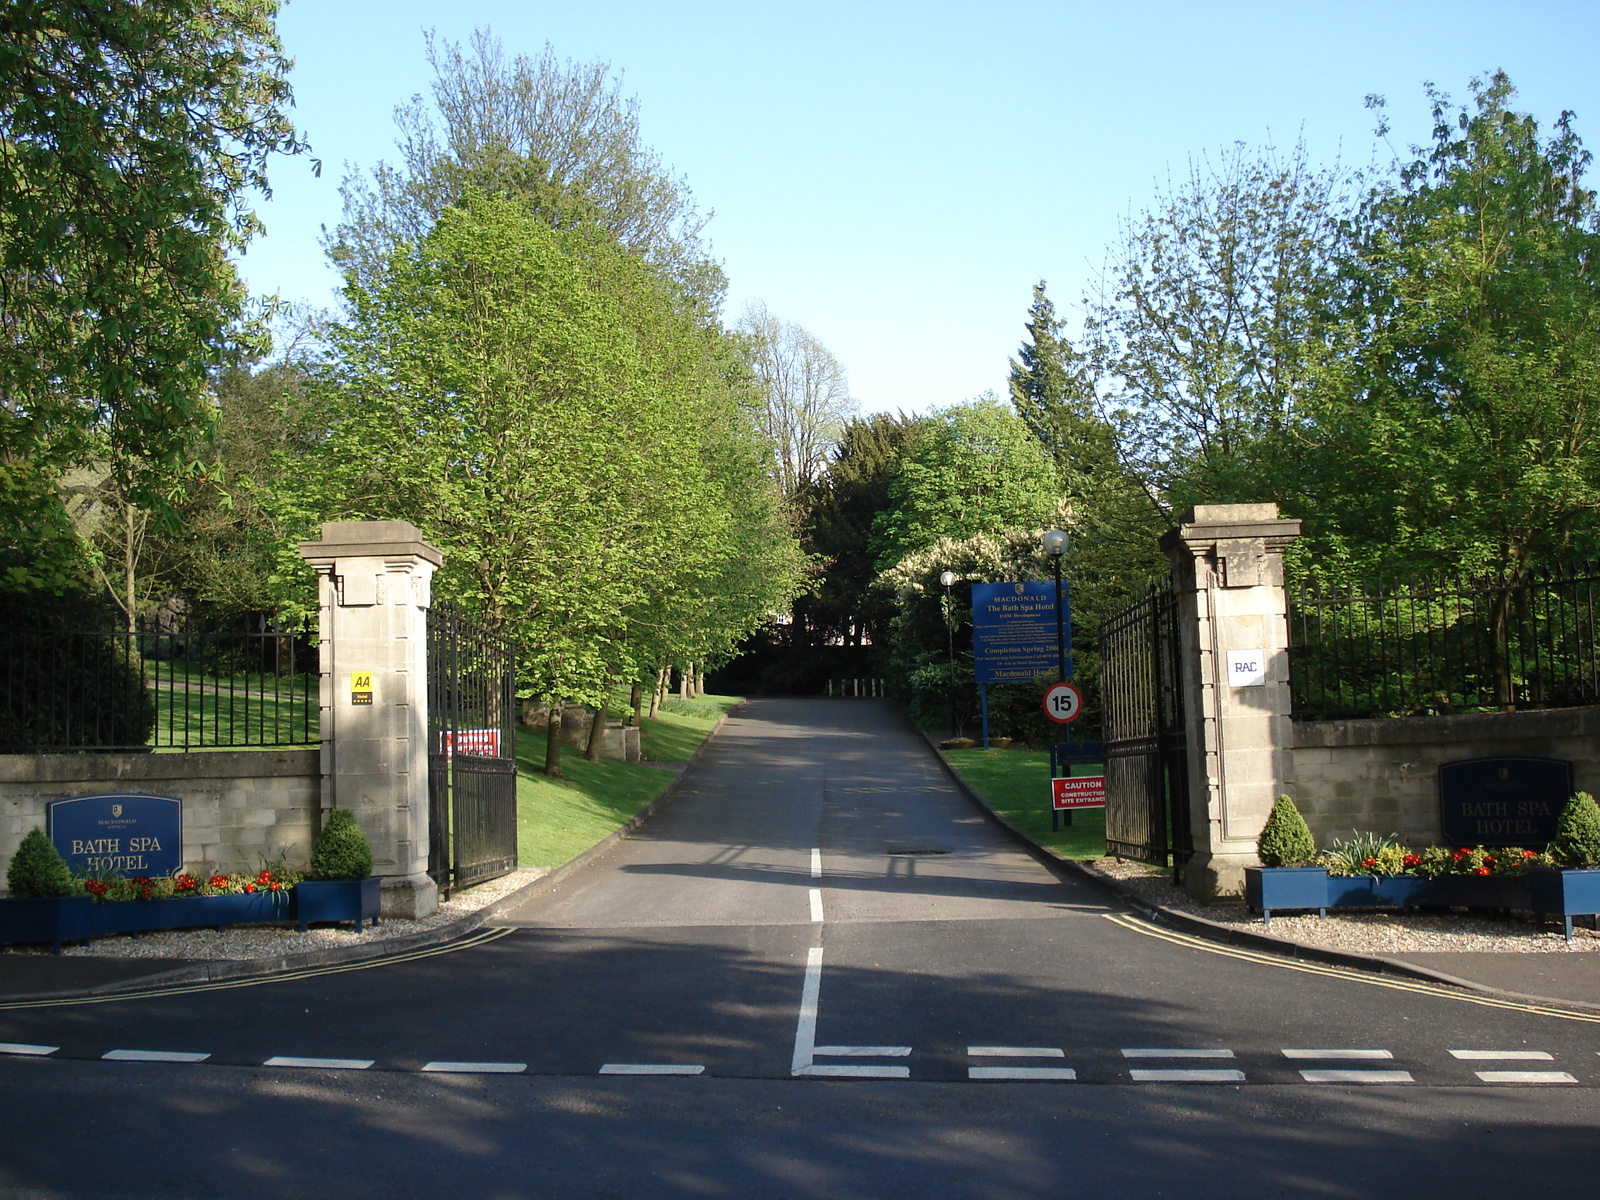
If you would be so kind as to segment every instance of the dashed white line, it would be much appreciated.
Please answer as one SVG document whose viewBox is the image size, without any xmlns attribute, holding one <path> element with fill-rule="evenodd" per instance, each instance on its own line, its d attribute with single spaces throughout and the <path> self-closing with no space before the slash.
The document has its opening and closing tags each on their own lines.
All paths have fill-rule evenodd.
<svg viewBox="0 0 1600 1200">
<path fill-rule="evenodd" d="M 704 1065 L 698 1064 L 617 1063 L 610 1063 L 600 1066 L 599 1075 L 628 1075 L 633 1076 L 654 1075 L 694 1076 L 702 1074 L 705 1069 Z"/>
<path fill-rule="evenodd" d="M 1236 1057 L 1231 1049 L 1182 1048 L 1122 1048 L 1121 1053 L 1124 1058 L 1134 1059 L 1155 1058 L 1182 1058 L 1186 1059 L 1209 1058 L 1218 1058 L 1231 1059 Z"/>
<path fill-rule="evenodd" d="M 211 1057 L 209 1052 L 188 1052 L 118 1049 L 102 1054 L 102 1060 L 109 1061 L 192 1063 L 202 1062 Z"/>
<path fill-rule="evenodd" d="M 351 1070 L 363 1070 L 373 1067 L 375 1060 L 370 1060 L 289 1056 L 275 1056 L 262 1063 L 266 1067 L 311 1068 Z"/>
<path fill-rule="evenodd" d="M 1284 1049 L 1282 1052 L 1285 1058 L 1294 1059 L 1325 1060 L 1390 1060 L 1394 1055 L 1387 1049 Z"/>
<path fill-rule="evenodd" d="M 1236 1069 L 1204 1068 L 1176 1069 L 1135 1069 L 1130 1069 L 1130 1076 L 1133 1082 L 1243 1082 L 1245 1078 L 1244 1072 Z"/>
<path fill-rule="evenodd" d="M 794 1069 L 792 1073 L 797 1076 L 828 1077 L 903 1078 L 909 1078 L 909 1068 L 904 1066 L 884 1066 L 861 1064 L 812 1064 Z"/>
<path fill-rule="evenodd" d="M 1390 1083 L 1413 1083 L 1414 1079 L 1409 1071 L 1399 1070 L 1319 1069 L 1303 1069 L 1299 1073 L 1306 1082 L 1317 1083 L 1352 1083 L 1367 1084 Z"/>
<path fill-rule="evenodd" d="M 527 1064 L 519 1062 L 465 1062 L 433 1061 L 426 1064 L 420 1069 L 424 1072 L 455 1073 L 473 1074 L 480 1073 L 521 1073 L 527 1070 Z"/>
<path fill-rule="evenodd" d="M 1553 1061 L 1553 1056 L 1549 1052 L 1526 1050 L 1473 1050 L 1453 1049 L 1448 1052 L 1457 1060 L 1478 1061 Z"/>
<path fill-rule="evenodd" d="M 812 887 L 809 891 L 810 915 L 813 923 L 822 923 L 824 920 L 822 894 L 821 889 Z"/>
<path fill-rule="evenodd" d="M 884 1057 L 903 1057 L 910 1055 L 912 1048 L 908 1046 L 826 1045 L 814 1047 L 813 1054 L 823 1056 Z"/>
<path fill-rule="evenodd" d="M 971 1057 L 1024 1057 L 1065 1058 L 1064 1050 L 1054 1047 L 983 1046 L 967 1046 L 967 1054 Z"/>
<path fill-rule="evenodd" d="M 43 1056 L 52 1054 L 59 1050 L 60 1046 L 53 1046 L 19 1043 L 0 1043 L 0 1053 L 14 1055 Z"/>
<path fill-rule="evenodd" d="M 1576 1078 L 1569 1073 L 1558 1071 L 1506 1070 L 1503 1071 L 1481 1070 L 1474 1073 L 1484 1083 L 1529 1084 L 1577 1083 Z"/>
<path fill-rule="evenodd" d="M 976 1066 L 968 1068 L 968 1079 L 986 1079 L 1075 1081 L 1077 1076 L 1074 1068 L 1044 1067 L 998 1067 Z"/>
<path fill-rule="evenodd" d="M 811 877 L 817 879 L 822 878 L 822 862 L 820 848 L 812 848 L 810 860 Z"/>
</svg>

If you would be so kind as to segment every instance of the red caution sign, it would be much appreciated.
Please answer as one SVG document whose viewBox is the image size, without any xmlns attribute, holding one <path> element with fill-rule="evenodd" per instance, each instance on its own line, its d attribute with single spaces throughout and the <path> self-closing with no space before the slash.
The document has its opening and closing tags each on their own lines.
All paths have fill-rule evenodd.
<svg viewBox="0 0 1600 1200">
<path fill-rule="evenodd" d="M 1052 800 L 1054 810 L 1067 810 L 1105 806 L 1105 776 L 1078 776 L 1069 778 L 1059 777 L 1052 780 L 1053 795 Z"/>
</svg>

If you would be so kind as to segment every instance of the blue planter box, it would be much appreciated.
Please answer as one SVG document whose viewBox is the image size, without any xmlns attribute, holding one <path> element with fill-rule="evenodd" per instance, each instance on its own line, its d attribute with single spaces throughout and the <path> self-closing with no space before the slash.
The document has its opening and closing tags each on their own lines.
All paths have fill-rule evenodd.
<svg viewBox="0 0 1600 1200">
<path fill-rule="evenodd" d="M 293 891 L 295 919 L 303 932 L 310 922 L 332 922 L 353 921 L 359 933 L 364 921 L 378 922 L 380 916 L 381 877 L 371 876 L 360 880 L 302 881 Z"/>
<path fill-rule="evenodd" d="M 61 943 L 117 934 L 199 927 L 220 927 L 241 923 L 265 923 L 289 919 L 291 892 L 260 892 L 249 894 L 101 903 L 86 895 L 52 899 L 7 899 L 0 902 L 0 943 L 23 942 L 47 942 L 59 951 Z"/>
<path fill-rule="evenodd" d="M 1275 910 L 1315 909 L 1323 916 L 1328 906 L 1330 878 L 1324 867 L 1246 867 L 1245 871 L 1247 904 L 1253 909 L 1262 912 L 1266 922 L 1270 922 L 1271 913 Z"/>
<path fill-rule="evenodd" d="M 1600 869 L 1537 869 L 1529 873 L 1534 910 L 1543 914 L 1562 917 L 1567 941 L 1572 940 L 1572 918 L 1577 915 L 1600 915 Z"/>
</svg>

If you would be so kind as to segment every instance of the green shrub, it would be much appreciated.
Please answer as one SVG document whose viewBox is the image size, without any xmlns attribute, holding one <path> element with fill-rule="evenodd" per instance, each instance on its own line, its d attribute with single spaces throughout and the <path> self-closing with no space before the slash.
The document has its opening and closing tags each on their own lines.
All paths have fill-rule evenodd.
<svg viewBox="0 0 1600 1200">
<path fill-rule="evenodd" d="M 12 858 L 7 871 L 8 890 L 16 898 L 43 898 L 65 896 L 73 893 L 75 889 L 71 873 L 65 861 L 40 828 L 36 827 L 26 834 Z"/>
<path fill-rule="evenodd" d="M 1593 796 L 1585 792 L 1578 792 L 1568 800 L 1559 818 L 1556 836 L 1549 845 L 1549 853 L 1564 866 L 1579 868 L 1600 868 L 1600 807 Z"/>
<path fill-rule="evenodd" d="M 310 859 L 308 877 L 319 880 L 341 880 L 362 879 L 372 875 L 372 854 L 365 836 L 351 811 L 347 809 L 335 809 L 329 812 L 326 823 L 315 841 Z"/>
<path fill-rule="evenodd" d="M 1315 842 L 1307 825 L 1291 798 L 1286 795 L 1279 795 L 1258 840 L 1258 855 L 1265 866 L 1298 866 L 1307 864 L 1316 854 Z"/>
</svg>

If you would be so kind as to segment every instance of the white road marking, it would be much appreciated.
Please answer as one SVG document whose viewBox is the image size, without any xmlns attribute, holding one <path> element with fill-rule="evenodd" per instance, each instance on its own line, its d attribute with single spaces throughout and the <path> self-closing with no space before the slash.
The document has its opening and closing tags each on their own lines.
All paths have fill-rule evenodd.
<svg viewBox="0 0 1600 1200">
<path fill-rule="evenodd" d="M 812 1064 L 814 1054 L 821 966 L 823 954 L 823 947 L 812 947 L 808 951 L 792 1061 L 792 1075 L 802 1075 Z"/>
<path fill-rule="evenodd" d="M 376 1060 L 368 1060 L 287 1056 L 275 1056 L 262 1063 L 266 1067 L 312 1068 L 361 1070 L 371 1068 Z"/>
<path fill-rule="evenodd" d="M 426 1064 L 420 1069 L 424 1072 L 459 1073 L 521 1073 L 527 1070 L 527 1064 L 518 1062 L 462 1062 L 434 1061 Z"/>
<path fill-rule="evenodd" d="M 968 1067 L 968 1079 L 1050 1080 L 1071 1081 L 1076 1080 L 1076 1071 L 1072 1068 L 1042 1067 Z"/>
<path fill-rule="evenodd" d="M 985 1046 L 967 1046 L 967 1054 L 972 1057 L 1026 1057 L 1065 1058 L 1064 1052 L 1061 1048 L 1049 1047 Z"/>
<path fill-rule="evenodd" d="M 822 895 L 821 889 L 811 887 L 809 894 L 811 921 L 815 923 L 820 923 L 824 922 Z"/>
<path fill-rule="evenodd" d="M 599 1075 L 663 1075 L 690 1076 L 703 1074 L 705 1069 L 703 1065 L 692 1064 L 611 1063 L 600 1066 Z"/>
<path fill-rule="evenodd" d="M 43 1056 L 55 1053 L 61 1047 L 19 1043 L 0 1043 L 0 1053 L 15 1055 Z"/>
<path fill-rule="evenodd" d="M 906 1046 L 870 1046 L 828 1045 L 814 1047 L 813 1054 L 825 1056 L 882 1057 L 904 1057 L 910 1055 L 912 1047 Z"/>
<path fill-rule="evenodd" d="M 110 1061 L 164 1062 L 183 1063 L 200 1063 L 211 1057 L 211 1053 L 137 1050 L 120 1049 L 106 1052 L 101 1060 Z"/>
<path fill-rule="evenodd" d="M 1503 1051 L 1487 1050 L 1467 1050 L 1453 1049 L 1448 1052 L 1457 1060 L 1480 1061 L 1552 1061 L 1553 1057 L 1549 1052 L 1524 1050 Z"/>
<path fill-rule="evenodd" d="M 822 862 L 820 848 L 812 848 L 811 853 L 810 865 L 811 867 L 811 877 L 818 879 L 822 878 Z"/>
<path fill-rule="evenodd" d="M 1242 1082 L 1246 1079 L 1242 1070 L 1210 1068 L 1194 1069 L 1135 1069 L 1130 1069 L 1130 1076 L 1133 1082 Z"/>
<path fill-rule="evenodd" d="M 1281 1052 L 1288 1059 L 1341 1060 L 1359 1059 L 1364 1060 L 1388 1060 L 1393 1058 L 1392 1052 L 1385 1049 L 1285 1049 Z"/>
<path fill-rule="evenodd" d="M 1234 1052 L 1230 1049 L 1176 1048 L 1123 1048 L 1120 1053 L 1126 1058 L 1234 1058 Z"/>
<path fill-rule="evenodd" d="M 1558 1071 L 1498 1071 L 1482 1070 L 1474 1073 L 1480 1080 L 1487 1083 L 1530 1084 L 1577 1083 L 1576 1078 L 1569 1073 Z"/>
<path fill-rule="evenodd" d="M 1413 1083 L 1414 1079 L 1409 1071 L 1397 1070 L 1317 1069 L 1303 1069 L 1299 1073 L 1306 1082 L 1319 1083 Z"/>
<path fill-rule="evenodd" d="M 795 1076 L 828 1077 L 903 1078 L 909 1078 L 909 1068 L 902 1066 L 883 1066 L 860 1064 L 812 1064 L 792 1071 Z"/>
</svg>

